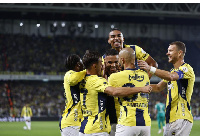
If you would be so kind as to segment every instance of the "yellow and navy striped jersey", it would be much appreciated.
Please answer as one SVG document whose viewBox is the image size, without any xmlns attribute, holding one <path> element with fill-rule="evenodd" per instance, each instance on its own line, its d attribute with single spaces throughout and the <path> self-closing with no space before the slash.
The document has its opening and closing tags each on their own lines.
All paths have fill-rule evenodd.
<svg viewBox="0 0 200 139">
<path fill-rule="evenodd" d="M 141 93 L 136 93 L 138 94 L 127 96 L 129 97 L 119 97 L 118 100 L 120 104 L 120 114 L 118 120 L 118 124 L 120 124 L 126 126 L 150 126 L 151 124 L 151 120 L 148 111 L 149 94 Z M 113 86 L 114 87 L 143 87 L 150 84 L 149 76 L 148 75 L 145 71 L 138 69 L 126 69 L 126 70 L 116 73 L 111 74 L 108 80 L 109 85 Z"/>
<path fill-rule="evenodd" d="M 30 107 L 26 106 L 25 105 L 22 109 L 21 116 L 30 117 L 32 116 L 32 111 Z"/>
<path fill-rule="evenodd" d="M 170 123 L 173 122 L 178 119 L 186 119 L 190 121 L 191 122 L 193 122 L 193 118 L 191 113 L 190 106 L 191 97 L 193 92 L 193 88 L 195 79 L 195 75 L 193 69 L 189 64 L 185 63 L 184 63 L 177 69 L 171 69 L 171 73 L 173 72 L 177 72 L 179 76 L 179 79 L 175 81 L 168 81 L 164 80 L 168 85 L 168 91 L 166 103 L 166 123 Z"/>
<path fill-rule="evenodd" d="M 96 75 L 86 75 L 85 79 L 80 83 L 80 88 L 81 92 L 80 96 L 81 106 L 83 113 L 84 120 L 81 122 L 80 132 L 82 133 L 89 134 L 96 133 L 105 132 L 109 133 L 111 131 L 109 117 L 106 112 L 106 108 L 107 94 L 104 93 L 105 90 L 108 86 L 108 84 L 105 78 L 99 77 Z"/>
<path fill-rule="evenodd" d="M 138 60 L 143 60 L 145 61 L 149 56 L 149 54 L 145 52 L 142 48 L 136 45 L 124 45 L 124 48 L 129 47 L 131 47 L 135 52 L 135 56 L 136 54 L 135 59 L 135 65 L 138 70 L 137 61 Z M 114 118 L 112 119 L 111 120 L 112 123 L 116 123 L 115 120 L 116 119 L 118 119 L 120 110 L 120 106 L 118 100 L 118 98 L 116 97 L 114 97 L 114 100 L 111 100 L 110 98 L 110 103 L 109 101 L 110 105 L 108 107 L 109 109 L 113 109 L 111 112 L 110 110 L 110 113 L 113 112 L 113 110 L 117 110 L 116 111 L 116 116 L 117 116 L 116 118 L 114 114 L 114 117 L 113 115 L 109 118 Z M 104 66 L 105 53 L 102 57 L 102 63 Z M 111 98 L 113 97 L 111 96 L 108 97 Z M 111 104 L 114 103 L 116 105 Z M 103 76 L 103 71 L 102 74 Z"/>
<path fill-rule="evenodd" d="M 76 72 L 72 70 L 71 70 L 67 72 L 66 73 L 64 77 L 64 86 L 65 92 L 64 92 L 66 107 L 65 105 L 65 109 L 63 112 L 61 122 L 61 129 L 62 129 L 69 126 L 79 126 L 81 125 L 81 121 L 82 115 L 80 104 L 80 98 L 79 81 L 80 83 L 82 79 L 83 80 L 86 74 L 86 70 L 80 71 L 81 72 Z"/>
<path fill-rule="evenodd" d="M 130 47 L 131 48 L 135 51 L 135 65 L 138 70 L 137 60 L 141 60 L 145 61 L 149 56 L 149 54 L 145 52 L 142 48 L 136 45 L 124 45 L 124 48 Z M 105 54 L 102 56 L 102 62 L 104 65 Z"/>
</svg>

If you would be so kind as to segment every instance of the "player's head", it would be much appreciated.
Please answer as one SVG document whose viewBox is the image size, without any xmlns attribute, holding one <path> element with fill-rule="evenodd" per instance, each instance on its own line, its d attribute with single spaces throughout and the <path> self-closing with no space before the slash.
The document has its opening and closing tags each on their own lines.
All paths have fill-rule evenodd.
<svg viewBox="0 0 200 139">
<path fill-rule="evenodd" d="M 119 68 L 119 63 L 118 61 L 119 57 L 118 55 L 118 51 L 114 49 L 110 49 L 108 50 L 107 50 L 105 54 L 105 58 L 104 62 L 105 68 L 106 70 L 108 75 L 111 75 L 113 73 L 117 72 L 117 71 Z"/>
<path fill-rule="evenodd" d="M 180 58 L 182 61 L 182 58 L 183 60 L 186 52 L 186 47 L 184 43 L 179 41 L 175 41 L 175 42 L 170 43 L 168 49 L 168 51 L 166 55 L 167 55 L 169 60 L 168 59 L 169 63 L 175 64 L 173 63 L 176 63 Z"/>
<path fill-rule="evenodd" d="M 108 42 L 111 46 L 112 48 L 117 50 L 119 52 L 123 47 L 124 38 L 122 33 L 119 29 L 115 28 L 111 29 L 111 30 L 109 34 Z"/>
<path fill-rule="evenodd" d="M 90 51 L 88 49 L 83 57 L 83 63 L 86 69 L 99 76 L 101 75 L 102 67 L 102 59 L 100 55 L 97 51 Z"/>
<path fill-rule="evenodd" d="M 157 99 L 156 104 L 161 102 L 159 101 L 161 100 L 158 100 Z"/>
<path fill-rule="evenodd" d="M 65 60 L 65 66 L 68 72 L 68 70 L 73 70 L 78 72 L 79 71 L 83 70 L 83 63 L 81 59 L 78 55 L 74 54 L 71 54 L 68 56 L 67 57 Z"/>
<path fill-rule="evenodd" d="M 127 68 L 123 66 L 128 65 L 134 65 L 135 67 L 135 51 L 131 48 L 123 48 L 119 53 L 119 62 L 122 67 L 123 68 Z"/>
</svg>

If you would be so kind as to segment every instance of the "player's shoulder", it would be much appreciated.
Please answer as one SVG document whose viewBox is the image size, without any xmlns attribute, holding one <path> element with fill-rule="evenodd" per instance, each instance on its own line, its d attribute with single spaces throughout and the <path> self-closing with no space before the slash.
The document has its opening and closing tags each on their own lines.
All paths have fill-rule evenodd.
<svg viewBox="0 0 200 139">
<path fill-rule="evenodd" d="M 148 74 L 145 70 L 139 69 L 137 69 L 136 72 L 141 74 L 149 76 L 148 75 Z"/>
<path fill-rule="evenodd" d="M 126 73 L 124 69 L 123 71 L 115 72 L 117 73 L 112 73 L 110 76 L 110 78 L 115 78 L 113 77 L 119 78 L 117 77 L 122 76 Z"/>
<path fill-rule="evenodd" d="M 192 67 L 187 63 L 183 63 L 179 68 L 179 70 L 181 70 L 186 73 L 187 72 L 192 72 L 193 73 L 194 72 Z"/>
<path fill-rule="evenodd" d="M 102 77 L 100 77 L 96 75 L 86 75 L 86 76 L 88 80 L 88 81 L 93 82 L 97 82 L 106 81 L 106 79 Z"/>
<path fill-rule="evenodd" d="M 186 63 L 183 63 L 179 68 L 183 69 L 186 68 L 187 68 L 186 71 L 188 69 L 193 70 L 193 69 L 190 64 Z"/>
<path fill-rule="evenodd" d="M 66 72 L 65 75 L 66 76 L 68 76 L 76 72 L 72 70 L 70 70 Z"/>
<path fill-rule="evenodd" d="M 125 44 L 124 47 L 125 48 L 129 47 L 132 48 L 142 48 L 140 46 L 136 45 L 132 44 L 134 45 L 129 45 Z"/>
</svg>

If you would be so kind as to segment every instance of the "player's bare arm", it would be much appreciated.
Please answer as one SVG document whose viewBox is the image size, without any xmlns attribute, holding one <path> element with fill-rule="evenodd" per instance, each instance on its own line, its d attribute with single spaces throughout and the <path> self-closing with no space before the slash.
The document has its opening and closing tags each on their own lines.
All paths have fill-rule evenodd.
<svg viewBox="0 0 200 139">
<path fill-rule="evenodd" d="M 138 60 L 138 65 L 140 68 L 141 69 L 145 70 L 145 71 L 153 73 L 157 76 L 168 81 L 174 81 L 179 79 L 179 77 L 178 73 L 175 72 L 171 73 L 167 71 L 154 68 L 153 67 L 148 65 L 145 61 L 141 60 Z"/>
<path fill-rule="evenodd" d="M 157 84 L 153 84 L 149 85 L 152 87 L 152 92 L 160 92 L 166 88 L 167 87 L 167 83 L 163 81 L 161 81 Z"/>
<path fill-rule="evenodd" d="M 147 59 L 145 61 L 147 64 L 156 68 L 158 68 L 158 65 L 156 61 L 149 55 Z M 152 75 L 149 71 L 148 73 L 150 79 L 151 78 L 153 74 Z"/>
<path fill-rule="evenodd" d="M 152 89 L 152 88 L 149 84 L 148 86 L 142 87 L 135 87 L 131 88 L 125 87 L 112 87 L 110 86 L 106 88 L 104 92 L 108 94 L 109 95 L 113 96 L 122 97 L 131 95 L 139 93 L 150 93 Z"/>
</svg>

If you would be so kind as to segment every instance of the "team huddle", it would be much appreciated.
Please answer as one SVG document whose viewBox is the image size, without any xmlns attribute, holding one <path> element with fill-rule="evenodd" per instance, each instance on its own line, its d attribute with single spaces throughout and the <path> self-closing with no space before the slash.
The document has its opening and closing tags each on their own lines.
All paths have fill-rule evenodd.
<svg viewBox="0 0 200 139">
<path fill-rule="evenodd" d="M 112 29 L 109 34 L 108 43 L 111 45 L 112 49 L 107 50 L 105 54 L 102 57 L 98 52 L 87 50 L 82 59 L 77 55 L 73 53 L 66 58 L 65 65 L 67 71 L 64 77 L 65 100 L 66 104 L 63 114 L 60 120 L 60 130 L 62 136 L 116 136 L 151 136 L 151 120 L 148 108 L 149 98 L 150 92 L 160 92 L 166 88 L 168 89 L 165 112 L 165 117 L 166 123 L 163 135 L 167 136 L 178 135 L 189 136 L 193 123 L 193 119 L 190 108 L 190 104 L 195 78 L 194 72 L 191 66 L 184 62 L 184 56 L 186 52 L 185 44 L 179 41 L 173 42 L 169 45 L 167 55 L 169 60 L 168 62 L 173 64 L 174 68 L 170 72 L 159 69 L 155 60 L 139 46 L 135 45 L 124 45 L 124 39 L 123 35 L 119 29 Z M 162 79 L 158 84 L 151 84 L 150 79 L 153 74 Z"/>
</svg>

